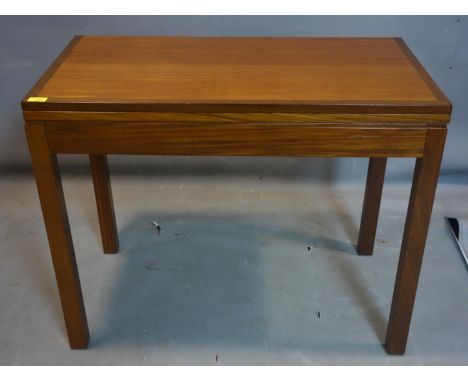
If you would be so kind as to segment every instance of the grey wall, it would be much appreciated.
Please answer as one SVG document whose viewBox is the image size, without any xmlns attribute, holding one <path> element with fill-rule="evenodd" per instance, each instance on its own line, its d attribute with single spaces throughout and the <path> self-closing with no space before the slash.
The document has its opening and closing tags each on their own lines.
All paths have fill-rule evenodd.
<svg viewBox="0 0 468 382">
<path fill-rule="evenodd" d="M 468 132 L 465 122 L 468 118 L 468 17 L 370 16 L 282 16 L 278 17 L 238 16 L 171 16 L 138 17 L 106 16 L 2 16 L 0 23 L 0 171 L 29 171 L 29 156 L 22 126 L 22 119 L 19 101 L 63 48 L 74 34 L 179 35 L 247 35 L 268 36 L 272 35 L 335 36 L 402 36 L 407 43 L 455 106 L 449 132 L 442 170 L 444 175 L 468 173 Z M 167 175 L 176 173 L 189 174 L 198 172 L 218 174 L 228 173 L 296 177 L 310 177 L 320 180 L 339 180 L 364 176 L 367 162 L 363 159 L 289 158 L 258 158 L 254 161 L 248 158 L 156 158 L 112 157 L 113 170 L 149 171 Z M 390 179 L 407 178 L 412 171 L 414 161 L 401 159 L 390 160 L 388 174 Z M 84 167 L 86 158 L 80 156 L 68 156 L 60 159 L 65 170 Z"/>
</svg>

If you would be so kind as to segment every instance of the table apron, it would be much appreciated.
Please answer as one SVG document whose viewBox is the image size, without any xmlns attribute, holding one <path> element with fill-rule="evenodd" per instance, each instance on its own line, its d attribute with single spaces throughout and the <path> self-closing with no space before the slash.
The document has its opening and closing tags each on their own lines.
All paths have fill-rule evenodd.
<svg viewBox="0 0 468 382">
<path fill-rule="evenodd" d="M 135 122 L 45 121 L 47 141 L 50 151 L 54 153 L 172 155 L 239 156 L 325 156 L 358 157 L 422 157 L 428 126 L 377 126 L 363 125 L 339 126 L 293 123 L 225 123 L 177 123 Z"/>
</svg>

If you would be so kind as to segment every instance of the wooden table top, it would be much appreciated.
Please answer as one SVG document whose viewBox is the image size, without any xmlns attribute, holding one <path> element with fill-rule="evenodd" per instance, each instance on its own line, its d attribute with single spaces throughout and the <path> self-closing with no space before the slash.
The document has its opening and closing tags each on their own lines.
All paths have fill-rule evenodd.
<svg viewBox="0 0 468 382">
<path fill-rule="evenodd" d="M 284 37 L 275 38 L 155 37 L 76 36 L 23 100 L 23 110 L 50 111 L 233 112 L 367 113 L 415 113 L 450 114 L 451 104 L 400 38 L 330 38 Z"/>
</svg>

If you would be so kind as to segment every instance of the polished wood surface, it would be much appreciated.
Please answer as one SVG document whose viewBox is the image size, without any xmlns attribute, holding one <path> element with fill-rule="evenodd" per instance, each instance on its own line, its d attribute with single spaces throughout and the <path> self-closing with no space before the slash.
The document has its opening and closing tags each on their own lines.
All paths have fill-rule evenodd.
<svg viewBox="0 0 468 382">
<path fill-rule="evenodd" d="M 328 123 L 348 125 L 356 123 L 398 123 L 403 127 L 418 124 L 426 124 L 435 125 L 449 122 L 449 115 L 445 114 L 361 114 L 357 113 L 353 114 L 329 113 L 330 114 L 314 113 L 192 113 L 150 112 L 98 112 L 56 111 L 23 111 L 26 120 L 49 120 L 84 121 L 88 120 L 97 121 L 133 121 L 174 122 L 202 122 L 223 123 L 258 122 L 301 123 Z"/>
<path fill-rule="evenodd" d="M 237 112 L 339 112 L 363 113 L 396 112 L 426 114 L 450 114 L 450 104 L 417 61 L 410 55 L 401 40 L 393 38 L 312 38 L 306 37 L 280 38 L 142 37 L 84 36 L 75 38 L 65 52 L 27 96 L 47 97 L 47 102 L 23 102 L 23 109 L 29 110 L 132 111 Z"/>
<path fill-rule="evenodd" d="M 109 254 L 118 251 L 118 241 L 106 154 L 291 156 L 333 156 L 370 157 L 366 190 L 357 249 L 360 254 L 372 254 L 380 205 L 387 157 L 415 157 L 417 162 L 385 344 L 388 354 L 402 354 L 405 350 L 446 132 L 451 112 L 451 104 L 401 39 L 397 38 L 243 38 L 86 36 L 75 38 L 45 73 L 22 102 L 28 140 L 71 348 L 87 347 L 89 334 L 56 158 L 56 154 L 88 154 L 90 159 L 104 251 Z"/>
<path fill-rule="evenodd" d="M 428 129 L 424 157 L 416 160 L 415 170 L 400 255 L 387 331 L 385 347 L 389 354 L 404 354 L 406 347 L 422 262 L 424 251 L 436 189 L 446 135 L 446 129 L 435 128 Z"/>
<path fill-rule="evenodd" d="M 89 333 L 79 277 L 68 219 L 56 155 L 49 152 L 43 123 L 39 122 L 26 123 L 25 128 L 34 172 L 51 254 L 60 296 L 69 342 L 71 348 L 86 348 L 89 340 Z"/>
<path fill-rule="evenodd" d="M 358 242 L 356 248 L 359 255 L 372 255 L 374 247 L 377 226 L 381 200 L 384 181 L 387 158 L 381 158 L 371 157 L 369 161 L 366 185 L 363 207 L 359 232 Z"/>
<path fill-rule="evenodd" d="M 46 123 L 49 147 L 51 151 L 59 153 L 128 154 L 164 155 L 203 155 L 258 156 L 342 156 L 419 157 L 423 154 L 426 128 L 420 127 L 411 128 L 359 126 L 341 127 L 294 124 L 198 124 L 179 124 L 135 122 L 115 122 L 111 123 L 97 122 L 63 122 L 51 121 Z"/>
<path fill-rule="evenodd" d="M 101 234 L 104 253 L 110 254 L 111 253 L 118 253 L 119 244 L 113 202 L 110 177 L 107 159 L 106 155 L 90 155 L 89 158 L 95 194 L 98 215 Z"/>
</svg>

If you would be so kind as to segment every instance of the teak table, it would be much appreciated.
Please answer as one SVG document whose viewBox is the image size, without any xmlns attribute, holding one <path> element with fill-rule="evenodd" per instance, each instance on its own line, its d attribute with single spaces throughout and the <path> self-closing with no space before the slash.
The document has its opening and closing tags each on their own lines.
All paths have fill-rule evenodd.
<svg viewBox="0 0 468 382">
<path fill-rule="evenodd" d="M 357 252 L 362 255 L 372 255 L 387 157 L 415 157 L 416 163 L 385 344 L 388 354 L 403 354 L 405 350 L 446 134 L 446 126 L 450 118 L 451 104 L 400 38 L 248 38 L 79 36 L 74 38 L 22 101 L 27 137 L 71 349 L 87 348 L 89 333 L 56 154 L 89 154 L 104 252 L 118 252 L 118 241 L 106 154 L 197 155 L 370 157 Z"/>
</svg>

